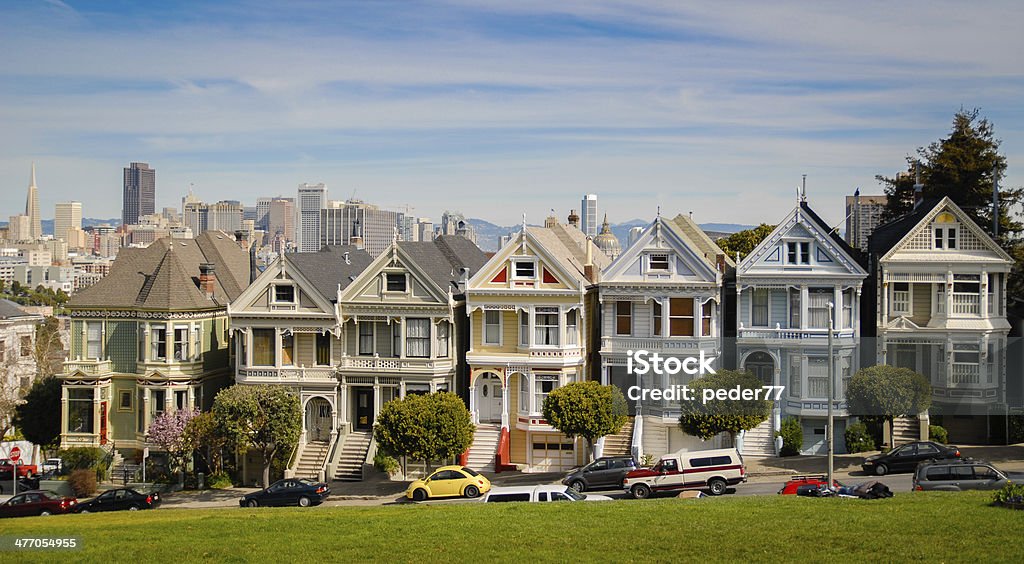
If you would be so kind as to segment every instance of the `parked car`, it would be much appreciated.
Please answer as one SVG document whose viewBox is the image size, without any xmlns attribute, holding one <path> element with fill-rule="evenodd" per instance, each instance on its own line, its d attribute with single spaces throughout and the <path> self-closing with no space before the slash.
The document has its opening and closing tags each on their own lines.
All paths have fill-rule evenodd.
<svg viewBox="0 0 1024 564">
<path fill-rule="evenodd" d="M 652 492 L 693 489 L 706 489 L 713 495 L 723 495 L 729 485 L 735 485 L 747 481 L 744 462 L 741 455 L 736 449 L 717 449 L 719 450 L 682 451 L 662 457 L 652 469 L 643 468 L 629 472 L 623 480 L 623 489 L 634 498 L 640 499 L 649 497 Z"/>
<path fill-rule="evenodd" d="M 560 483 L 570 486 L 579 492 L 605 488 L 621 489 L 623 478 L 631 471 L 637 469 L 637 464 L 631 456 L 614 456 L 612 457 L 601 457 L 587 465 L 571 472 Z"/>
<path fill-rule="evenodd" d="M 326 500 L 330 492 L 329 487 L 325 483 L 307 479 L 292 478 L 294 479 L 283 479 L 275 482 L 265 489 L 245 495 L 239 501 L 240 506 L 245 507 L 296 505 L 303 507 L 319 504 Z"/>
<path fill-rule="evenodd" d="M 1001 488 L 1009 481 L 1017 483 L 1024 482 L 1024 472 L 1008 472 L 1000 470 L 990 463 L 983 461 L 968 459 L 964 460 L 948 460 L 922 463 L 916 468 L 913 479 L 913 491 L 952 491 L 975 490 L 996 490 Z"/>
<path fill-rule="evenodd" d="M 44 461 L 41 468 L 42 473 L 46 473 L 59 474 L 63 471 L 62 460 L 61 458 L 49 458 Z"/>
<path fill-rule="evenodd" d="M 63 496 L 49 490 L 34 490 L 15 495 L 0 505 L 0 517 L 13 517 L 61 514 L 72 512 L 78 502 L 75 498 Z"/>
<path fill-rule="evenodd" d="M 945 445 L 931 441 L 916 441 L 899 446 L 886 453 L 870 456 L 865 459 L 861 466 L 866 473 L 872 473 L 880 476 L 895 472 L 912 472 L 917 466 L 921 462 L 933 459 L 941 459 L 960 458 L 961 454 L 957 446 Z"/>
<path fill-rule="evenodd" d="M 38 477 L 34 477 L 32 478 L 19 478 L 17 490 L 19 492 L 26 492 L 39 489 L 40 485 L 40 481 Z M 14 493 L 12 490 L 13 484 L 9 472 L 7 477 L 3 479 L 0 479 L 0 494 L 10 494 Z"/>
<path fill-rule="evenodd" d="M 429 498 L 463 496 L 470 498 L 475 498 L 489 491 L 491 487 L 490 481 L 486 477 L 467 467 L 454 465 L 439 468 L 426 478 L 412 482 L 407 489 L 405 497 L 417 501 L 423 501 Z"/>
<path fill-rule="evenodd" d="M 160 502 L 160 497 L 158 493 L 143 494 L 133 489 L 127 488 L 120 488 L 109 490 L 90 500 L 79 503 L 73 512 L 80 513 L 127 510 L 132 511 L 155 508 Z"/>
<path fill-rule="evenodd" d="M 808 493 L 811 489 L 819 489 L 828 485 L 827 475 L 799 475 L 797 476 L 792 476 L 777 493 L 781 495 L 798 495 L 802 492 L 807 495 L 812 495 Z M 837 490 L 845 485 L 834 479 L 833 480 L 833 488 Z"/>
<path fill-rule="evenodd" d="M 530 486 L 494 488 L 483 497 L 481 501 L 485 503 L 508 502 L 551 502 L 566 501 L 570 502 L 581 501 L 612 501 L 610 497 L 602 495 L 580 493 L 573 487 L 554 485 L 539 485 L 537 486 Z"/>
<path fill-rule="evenodd" d="M 20 477 L 30 478 L 40 473 L 39 472 L 38 467 L 32 464 L 25 464 L 20 461 L 15 465 L 9 458 L 0 459 L 0 479 L 5 476 L 9 479 L 11 479 L 13 470 L 16 466 L 17 470 L 17 475 Z"/>
</svg>

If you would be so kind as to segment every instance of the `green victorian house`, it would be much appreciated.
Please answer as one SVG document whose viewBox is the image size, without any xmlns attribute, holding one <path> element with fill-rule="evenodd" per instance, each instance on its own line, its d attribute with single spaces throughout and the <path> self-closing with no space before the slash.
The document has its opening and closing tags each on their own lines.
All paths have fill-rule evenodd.
<svg viewBox="0 0 1024 564">
<path fill-rule="evenodd" d="M 148 424 L 163 412 L 187 409 L 209 409 L 217 391 L 231 382 L 227 304 L 239 296 L 251 280 L 250 258 L 243 241 L 220 231 L 209 231 L 194 239 L 160 239 L 146 248 L 122 248 L 108 276 L 74 296 L 68 304 L 71 320 L 71 350 L 61 376 L 63 382 L 61 448 L 88 446 L 116 449 L 125 459 L 146 446 Z"/>
</svg>

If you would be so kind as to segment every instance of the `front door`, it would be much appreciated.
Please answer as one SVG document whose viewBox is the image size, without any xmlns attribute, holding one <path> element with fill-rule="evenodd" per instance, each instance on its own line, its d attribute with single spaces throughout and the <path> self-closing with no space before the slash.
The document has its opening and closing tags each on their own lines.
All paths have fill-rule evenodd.
<svg viewBox="0 0 1024 564">
<path fill-rule="evenodd" d="M 356 388 L 355 398 L 356 406 L 355 414 L 356 414 L 355 428 L 358 430 L 368 430 L 372 428 L 374 415 L 373 410 L 373 392 L 372 388 Z"/>
<path fill-rule="evenodd" d="M 330 434 L 332 427 L 332 420 L 330 404 L 323 398 L 317 397 L 309 400 L 306 409 L 306 422 L 307 440 L 313 442 L 323 442 L 329 440 Z"/>
<path fill-rule="evenodd" d="M 479 417 L 480 422 L 485 423 L 497 423 L 501 421 L 502 409 L 502 388 L 500 378 L 494 374 L 489 373 L 481 376 L 478 380 L 476 388 Z"/>
</svg>

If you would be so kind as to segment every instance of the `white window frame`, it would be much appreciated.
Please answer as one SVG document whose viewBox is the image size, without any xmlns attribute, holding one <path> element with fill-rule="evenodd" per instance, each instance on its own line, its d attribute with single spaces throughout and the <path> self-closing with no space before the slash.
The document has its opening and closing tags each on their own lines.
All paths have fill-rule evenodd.
<svg viewBox="0 0 1024 564">
<path fill-rule="evenodd" d="M 84 357 L 95 360 L 101 360 L 103 357 L 103 321 L 86 321 L 84 324 L 85 333 L 84 338 L 84 349 L 85 354 Z M 97 340 L 93 341 L 90 340 L 90 327 L 94 326 L 98 328 Z M 95 342 L 98 348 L 95 355 L 93 355 L 90 346 L 92 342 Z"/>
<path fill-rule="evenodd" d="M 556 348 L 561 346 L 561 334 L 562 330 L 561 313 L 560 309 L 556 306 L 539 306 L 534 308 L 533 315 L 534 346 Z M 537 337 L 537 332 L 543 327 L 547 335 L 553 335 L 556 342 L 552 343 L 539 343 Z M 550 316 L 554 318 L 555 324 L 540 325 L 539 320 L 540 316 Z"/>
<path fill-rule="evenodd" d="M 270 293 L 270 303 L 274 305 L 286 305 L 293 306 L 298 304 L 298 290 L 295 284 L 291 282 L 276 282 L 271 284 Z M 283 301 L 278 299 L 277 294 L 277 287 L 290 287 L 292 290 L 292 301 Z"/>
<path fill-rule="evenodd" d="M 960 232 L 960 223 L 937 223 L 933 224 L 932 235 L 933 248 L 937 250 L 958 250 L 960 242 L 959 238 Z"/>
<path fill-rule="evenodd" d="M 649 253 L 647 256 L 647 268 L 649 272 L 666 273 L 671 272 L 671 266 L 672 262 L 670 253 Z M 663 261 L 664 265 L 663 267 L 655 266 L 655 257 L 664 257 Z M 661 263 L 660 258 L 657 262 Z"/>
<path fill-rule="evenodd" d="M 356 338 L 356 350 L 357 356 L 373 356 L 376 352 L 376 322 L 365 321 L 361 323 L 357 323 Z M 370 350 L 365 352 L 362 346 L 362 338 L 368 336 L 371 338 Z M 365 324 L 370 327 L 370 334 L 365 336 L 362 332 L 362 328 Z"/>
<path fill-rule="evenodd" d="M 575 308 L 570 308 L 564 312 L 565 328 L 565 337 L 564 342 L 567 347 L 574 347 L 579 345 L 579 326 L 580 312 Z M 570 325 L 570 319 L 572 319 L 572 323 Z"/>
<path fill-rule="evenodd" d="M 538 279 L 538 274 L 539 268 L 536 260 L 532 259 L 525 260 L 512 260 L 512 279 L 519 280 L 532 280 L 534 281 Z M 533 272 L 533 276 L 528 276 L 520 275 L 518 271 L 520 264 L 527 264 L 531 265 Z"/>
<path fill-rule="evenodd" d="M 769 327 L 771 321 L 770 317 L 771 307 L 771 291 L 767 288 L 759 288 L 755 287 L 751 288 L 750 305 L 750 323 L 751 327 Z M 758 293 L 764 295 L 764 324 L 755 323 L 757 317 L 756 312 L 758 307 L 757 300 Z"/>
<path fill-rule="evenodd" d="M 633 302 L 626 300 L 618 300 L 613 303 L 614 313 L 614 324 L 613 331 L 616 336 L 633 336 L 635 320 L 634 316 L 635 308 Z M 619 331 L 619 324 L 620 318 L 624 318 L 628 316 L 629 320 L 629 331 L 623 333 Z M 618 307 L 622 304 L 628 305 L 628 315 L 621 314 Z"/>
<path fill-rule="evenodd" d="M 170 339 L 171 331 L 166 324 L 154 324 L 150 325 L 150 357 L 152 361 L 161 362 L 168 362 L 172 356 L 170 349 L 171 344 Z M 163 331 L 164 336 L 163 340 L 164 348 L 164 353 L 162 357 L 158 355 L 156 349 L 158 341 L 157 337 L 158 331 Z"/>
<path fill-rule="evenodd" d="M 390 294 L 396 294 L 404 295 L 409 293 L 409 289 L 410 287 L 408 273 L 404 272 L 383 272 L 383 293 Z M 389 277 L 393 276 L 401 276 L 403 279 L 403 290 L 393 290 L 389 289 Z"/>
<path fill-rule="evenodd" d="M 786 265 L 793 265 L 804 266 L 812 264 L 812 248 L 811 241 L 801 240 L 786 241 Z M 794 245 L 795 253 L 790 247 Z M 806 261 L 803 260 L 806 255 Z M 793 256 L 790 255 L 792 251 Z"/>
<path fill-rule="evenodd" d="M 561 387 L 560 376 L 556 374 L 533 374 L 533 393 L 531 397 L 532 413 L 541 413 L 543 409 L 543 403 L 547 396 L 553 391 Z M 552 388 L 547 392 L 542 392 L 542 382 L 553 382 Z"/>
<path fill-rule="evenodd" d="M 503 312 L 500 310 L 483 310 L 482 315 L 482 343 L 488 345 L 501 346 L 503 333 Z M 497 318 L 497 322 L 496 326 L 497 330 L 497 339 L 493 341 L 488 340 L 488 327 L 489 325 L 493 327 L 496 324 L 489 324 L 487 319 L 488 314 L 495 314 Z"/>
<path fill-rule="evenodd" d="M 909 282 L 891 282 L 891 309 L 889 313 L 899 315 L 911 315 L 913 306 L 913 284 Z M 906 284 L 908 290 L 897 290 L 897 285 Z M 906 293 L 905 299 L 901 299 L 898 294 Z M 901 307 L 901 304 L 905 304 L 905 307 Z"/>
<path fill-rule="evenodd" d="M 173 335 L 172 354 L 174 362 L 188 362 L 191 358 L 192 349 L 191 336 L 192 331 L 190 325 L 180 324 L 173 325 Z M 183 342 L 182 353 L 180 357 L 177 353 L 179 346 L 179 342 L 178 335 L 179 331 L 183 331 L 185 336 Z"/>
</svg>

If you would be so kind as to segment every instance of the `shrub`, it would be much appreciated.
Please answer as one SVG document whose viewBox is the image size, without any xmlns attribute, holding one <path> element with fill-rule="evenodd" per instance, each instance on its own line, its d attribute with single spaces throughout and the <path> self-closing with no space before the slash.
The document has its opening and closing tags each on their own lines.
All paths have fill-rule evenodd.
<svg viewBox="0 0 1024 564">
<path fill-rule="evenodd" d="M 81 469 L 95 469 L 105 462 L 106 454 L 102 449 L 93 447 L 74 447 L 60 451 L 59 456 L 62 460 L 63 467 L 69 471 Z"/>
<path fill-rule="evenodd" d="M 1015 444 L 1024 442 L 1024 415 L 1009 415 L 1009 427 L 1010 443 Z"/>
<path fill-rule="evenodd" d="M 1015 505 L 1024 504 L 1024 484 L 1018 484 L 1009 482 L 1002 488 L 995 493 L 993 501 L 998 505 L 1008 505 L 1013 504 Z"/>
<path fill-rule="evenodd" d="M 233 487 L 233 483 L 229 475 L 225 472 L 218 472 L 210 475 L 207 480 L 207 487 L 211 489 L 228 489 Z"/>
<path fill-rule="evenodd" d="M 88 496 L 96 492 L 97 487 L 96 472 L 89 469 L 78 469 L 71 472 L 68 481 L 69 485 L 74 492 L 76 497 L 83 497 Z"/>
<path fill-rule="evenodd" d="M 373 464 L 376 469 L 380 471 L 385 472 L 390 475 L 396 474 L 400 468 L 398 461 L 393 457 L 382 451 L 378 451 L 375 455 L 373 460 Z"/>
<path fill-rule="evenodd" d="M 876 450 L 877 447 L 873 438 L 867 427 L 864 423 L 855 423 L 846 428 L 844 435 L 846 448 L 848 453 L 856 453 Z"/>
<path fill-rule="evenodd" d="M 783 420 L 780 430 L 775 433 L 775 437 L 782 437 L 783 441 L 780 456 L 791 456 L 798 455 L 802 447 L 803 439 L 803 431 L 799 421 L 796 418 L 790 417 Z"/>
<path fill-rule="evenodd" d="M 948 434 L 947 430 L 943 427 L 938 425 L 929 425 L 929 436 L 931 440 L 944 444 L 948 443 Z"/>
</svg>

